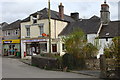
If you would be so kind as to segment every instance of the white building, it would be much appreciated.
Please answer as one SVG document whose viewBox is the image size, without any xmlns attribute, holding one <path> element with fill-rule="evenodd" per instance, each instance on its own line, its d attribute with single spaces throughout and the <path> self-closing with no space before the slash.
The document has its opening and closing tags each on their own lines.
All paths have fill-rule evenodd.
<svg viewBox="0 0 120 80">
<path fill-rule="evenodd" d="M 39 11 L 32 14 L 21 22 L 21 55 L 22 53 L 21 57 L 23 58 L 27 58 L 28 56 L 28 58 L 34 54 L 34 53 L 39 54 L 45 53 L 49 53 L 49 27 L 48 14 L 48 10 L 49 9 L 45 8 L 44 9 Z M 61 2 L 61 4 L 59 6 L 59 12 L 58 12 L 51 10 L 50 9 L 51 15 L 51 20 L 50 18 L 51 22 L 51 50 L 53 54 L 56 54 L 61 55 L 65 53 L 62 50 L 62 42 L 61 42 L 59 37 L 58 36 L 62 30 L 66 27 L 67 24 L 68 26 L 68 23 L 76 21 L 74 19 L 69 16 L 65 15 L 64 14 L 64 7 Z"/>
<path fill-rule="evenodd" d="M 111 43 L 113 37 L 118 36 L 120 36 L 120 35 L 116 35 L 118 31 L 117 30 L 118 26 L 116 25 L 120 22 L 118 21 L 110 21 L 110 17 L 109 6 L 105 1 L 104 4 L 101 5 L 100 18 L 96 16 L 93 16 L 89 19 L 79 19 L 79 13 L 71 13 L 71 16 L 64 15 L 64 7 L 61 2 L 60 6 L 59 4 L 59 12 L 58 12 L 51 10 L 51 44 L 51 50 L 53 54 L 57 54 L 62 55 L 65 53 L 64 50 L 64 45 L 61 39 L 61 36 L 66 36 L 72 32 L 76 29 L 79 28 L 83 30 L 87 37 L 88 44 L 89 43 L 95 44 L 94 43 L 94 42 L 96 39 L 96 37 L 99 37 L 100 50 L 99 51 L 98 58 L 99 56 L 99 55 L 104 53 L 104 49 L 107 44 L 110 43 Z M 47 8 L 43 8 L 45 9 L 39 11 L 32 14 L 21 22 L 21 57 L 24 58 L 28 57 L 33 55 L 33 53 L 39 54 L 44 53 L 49 53 L 49 27 L 48 14 L 48 10 Z M 113 34 L 114 32 L 114 36 Z"/>
<path fill-rule="evenodd" d="M 0 24 L 0 56 L 2 53 L 2 41 L 3 35 L 2 28 L 7 25 L 9 25 L 5 22 L 4 22 Z"/>
<path fill-rule="evenodd" d="M 97 56 L 99 59 L 100 54 L 104 54 L 104 48 L 109 44 L 112 42 L 112 38 L 117 37 L 115 36 L 120 36 L 119 28 L 118 26 L 120 23 L 120 21 L 110 21 L 110 17 L 109 6 L 105 1 L 104 4 L 101 4 L 100 18 L 96 16 L 94 16 L 89 19 L 84 19 L 78 20 L 74 22 L 69 23 L 65 29 L 58 35 L 61 36 L 65 36 L 69 34 L 75 30 L 73 29 L 78 29 L 78 28 L 82 29 L 85 34 L 86 34 L 88 43 L 90 43 L 94 44 L 94 42 L 98 36 L 99 38 L 99 52 Z"/>
</svg>

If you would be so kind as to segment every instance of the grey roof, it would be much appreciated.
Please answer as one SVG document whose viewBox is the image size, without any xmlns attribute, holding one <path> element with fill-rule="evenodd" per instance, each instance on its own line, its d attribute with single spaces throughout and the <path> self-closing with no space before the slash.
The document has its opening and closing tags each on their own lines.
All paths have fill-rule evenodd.
<svg viewBox="0 0 120 80">
<path fill-rule="evenodd" d="M 120 21 L 110 21 L 108 25 L 103 25 L 101 31 L 99 35 L 100 38 L 111 37 L 112 38 L 118 36 L 120 36 Z"/>
<path fill-rule="evenodd" d="M 74 31 L 75 29 L 79 29 L 78 28 L 83 30 L 85 34 L 96 33 L 97 33 L 98 30 L 101 23 L 100 22 L 100 18 L 96 16 L 92 16 L 90 19 L 86 19 L 78 20 L 79 21 L 69 23 L 63 30 L 59 35 L 59 36 L 63 35 L 67 35 Z"/>
<path fill-rule="evenodd" d="M 18 20 L 14 22 L 3 27 L 2 30 L 7 30 L 20 28 L 20 26 L 21 20 Z"/>
<path fill-rule="evenodd" d="M 4 22 L 0 24 L 0 28 L 1 28 L 8 25 L 8 23 Z"/>
<path fill-rule="evenodd" d="M 28 17 L 22 20 L 22 22 L 26 22 L 30 21 L 30 16 L 32 15 L 33 16 L 38 14 L 40 16 L 39 19 L 39 20 L 44 19 L 48 19 L 48 10 L 49 9 L 45 8 L 32 14 Z M 69 16 L 64 14 L 64 19 L 61 19 L 59 16 L 59 12 L 58 12 L 51 10 L 51 19 L 59 20 L 64 21 L 71 22 L 76 21 L 74 19 Z"/>
</svg>

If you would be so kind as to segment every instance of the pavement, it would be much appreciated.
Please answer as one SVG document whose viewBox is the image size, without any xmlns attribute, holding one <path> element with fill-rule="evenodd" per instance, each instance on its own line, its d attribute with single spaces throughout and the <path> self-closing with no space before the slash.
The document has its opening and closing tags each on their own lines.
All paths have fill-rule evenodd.
<svg viewBox="0 0 120 80">
<path fill-rule="evenodd" d="M 79 71 L 71 71 L 69 72 L 80 74 L 91 76 L 99 78 L 100 76 L 100 70 L 83 70 Z M 31 60 L 29 59 L 20 59 L 20 61 L 26 64 L 31 65 Z"/>
<path fill-rule="evenodd" d="M 99 78 L 100 76 L 100 70 L 82 70 L 80 71 L 73 71 L 71 72 L 76 73 L 86 75 L 97 77 Z"/>
<path fill-rule="evenodd" d="M 0 54 L 0 80 L 2 79 L 2 57 L 1 59 L 2 56 Z"/>
<path fill-rule="evenodd" d="M 20 61 L 26 64 L 31 65 L 31 59 L 20 59 Z"/>
</svg>

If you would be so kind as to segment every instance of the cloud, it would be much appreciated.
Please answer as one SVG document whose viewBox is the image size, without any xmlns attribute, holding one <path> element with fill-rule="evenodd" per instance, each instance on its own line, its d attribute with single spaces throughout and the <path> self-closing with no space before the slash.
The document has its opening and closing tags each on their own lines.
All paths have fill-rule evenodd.
<svg viewBox="0 0 120 80">
<path fill-rule="evenodd" d="M 41 3 L 33 2 L 35 3 L 29 2 L 27 4 L 23 2 L 18 3 L 20 2 L 5 2 L 3 3 L 2 4 L 2 15 L 3 13 L 2 20 L 5 21 L 10 22 L 14 21 L 18 19 L 22 19 L 30 15 L 30 14 L 42 9 L 44 7 L 45 3 L 39 2 Z"/>
<path fill-rule="evenodd" d="M 66 0 L 49 0 L 52 2 L 101 2 L 99 1 L 103 2 L 105 0 L 68 0 L 70 1 Z M 22 2 L 48 2 L 48 0 L 22 0 Z M 21 2 L 21 0 L 0 0 L 0 2 Z M 120 0 L 109 0 L 109 2 L 118 2 Z"/>
<path fill-rule="evenodd" d="M 120 2 L 119 0 L 118 7 L 118 18 L 120 21 Z"/>
<path fill-rule="evenodd" d="M 2 22 L 7 21 L 5 22 L 9 22 L 9 23 L 14 21 L 18 19 L 23 19 L 29 16 L 30 14 L 40 10 L 46 7 L 48 7 L 48 3 L 46 2 L 49 0 L 25 0 L 21 2 L 21 0 L 1 0 L 2 4 L 2 5 L 0 5 L 1 6 L 2 6 L 2 11 L 0 11 L 0 15 L 2 15 Z M 58 6 L 60 2 L 62 2 L 64 6 L 65 12 L 65 14 L 70 15 L 71 12 L 79 12 L 80 14 L 80 18 L 89 18 L 94 15 L 95 15 L 99 16 L 100 14 L 100 8 L 101 2 L 102 4 L 104 0 L 83 0 L 85 1 L 81 0 L 68 0 L 70 1 L 66 0 L 51 0 L 51 9 L 57 11 L 58 11 Z M 117 16 L 115 15 L 119 15 L 116 13 L 118 13 L 116 9 L 118 9 L 117 2 L 114 2 L 116 1 L 118 0 L 114 0 L 114 1 L 113 3 L 112 0 L 108 0 L 110 1 L 109 3 L 110 7 L 111 17 L 113 19 L 117 19 Z"/>
</svg>

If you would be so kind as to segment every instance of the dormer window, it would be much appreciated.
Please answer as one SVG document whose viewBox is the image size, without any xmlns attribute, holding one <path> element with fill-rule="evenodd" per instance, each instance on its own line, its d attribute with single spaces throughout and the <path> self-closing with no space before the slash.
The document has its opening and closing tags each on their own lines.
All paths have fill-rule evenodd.
<svg viewBox="0 0 120 80">
<path fill-rule="evenodd" d="M 106 33 L 106 36 L 109 36 L 109 33 Z"/>
<path fill-rule="evenodd" d="M 33 24 L 37 23 L 37 15 L 34 15 L 32 19 L 33 19 Z"/>
</svg>

